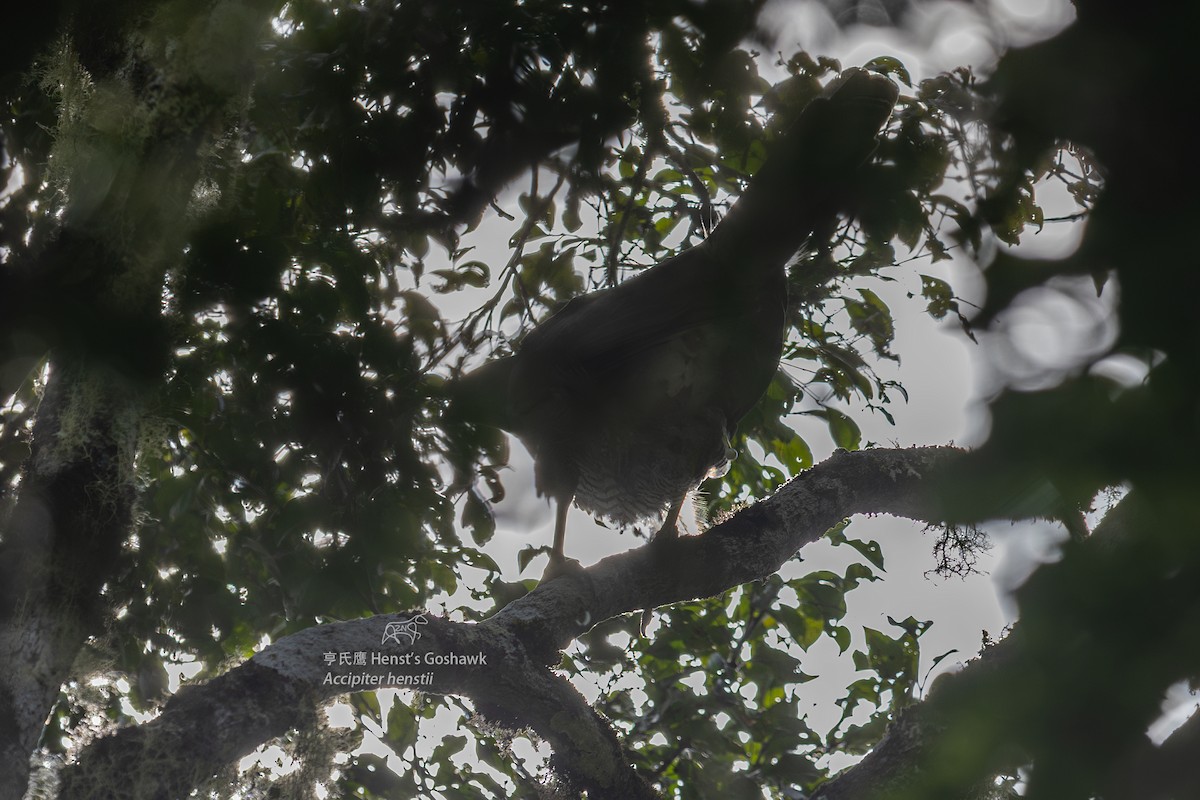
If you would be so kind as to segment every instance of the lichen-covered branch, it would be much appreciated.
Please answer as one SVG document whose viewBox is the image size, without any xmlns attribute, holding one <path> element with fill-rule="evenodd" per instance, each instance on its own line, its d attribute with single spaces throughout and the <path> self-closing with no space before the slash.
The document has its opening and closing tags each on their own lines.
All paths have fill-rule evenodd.
<svg viewBox="0 0 1200 800">
<path fill-rule="evenodd" d="M 457 623 L 428 614 L 390 615 L 311 628 L 276 642 L 242 666 L 207 684 L 183 690 L 153 723 L 118 733 L 93 746 L 65 776 L 73 797 L 91 797 L 84 788 L 116 764 L 142 797 L 181 793 L 190 785 L 294 726 L 302 708 L 312 709 L 347 691 L 395 687 L 469 697 L 484 716 L 503 726 L 531 729 L 553 746 L 555 771 L 565 783 L 596 798 L 654 798 L 648 783 L 632 769 L 613 730 L 565 679 L 551 672 L 562 647 L 601 620 L 643 608 L 715 594 L 769 574 L 843 518 L 858 513 L 887 513 L 933 522 L 943 520 L 937 482 L 963 455 L 955 448 L 931 447 L 837 454 L 780 489 L 773 497 L 742 511 L 701 535 L 680 539 L 661 557 L 644 548 L 605 559 L 587 570 L 585 575 L 549 581 L 481 623 Z M 210 730 L 211 747 L 193 747 L 196 729 Z M 342 654 L 361 654 L 360 659 L 343 661 Z"/>
<path fill-rule="evenodd" d="M 49 369 L 15 506 L 0 535 L 0 798 L 24 794 L 30 755 L 83 642 L 102 628 L 109 608 L 103 588 L 131 531 L 136 499 L 135 461 L 142 434 L 146 389 L 162 372 L 161 295 L 164 277 L 182 249 L 183 225 L 203 156 L 231 105 L 241 101 L 242 78 L 253 69 L 258 33 L 267 22 L 270 6 L 260 2 L 224 2 L 202 10 L 202 19 L 181 39 L 166 23 L 97 47 L 88 38 L 97 32 L 77 29 L 78 47 L 63 47 L 56 66 L 63 86 L 75 82 L 70 103 L 63 101 L 56 137 L 54 179 L 68 196 L 56 233 L 37 258 L 6 271 L 3 324 L 26 330 L 25 338 L 42 342 Z M 88 75 L 73 54 L 90 53 Z M 203 56 L 206 47 L 222 51 L 219 61 Z M 0 385 L 0 395 L 9 396 L 13 387 Z"/>
<path fill-rule="evenodd" d="M 33 436 L 32 453 L 24 471 L 20 498 L 6 525 L 0 555 L 0 797 L 21 797 L 29 758 L 76 654 L 89 633 L 101 625 L 106 607 L 100 594 L 131 521 L 134 495 L 133 458 L 137 434 L 137 412 L 131 404 L 124 404 L 77 364 L 58 366 L 48 381 Z"/>
</svg>

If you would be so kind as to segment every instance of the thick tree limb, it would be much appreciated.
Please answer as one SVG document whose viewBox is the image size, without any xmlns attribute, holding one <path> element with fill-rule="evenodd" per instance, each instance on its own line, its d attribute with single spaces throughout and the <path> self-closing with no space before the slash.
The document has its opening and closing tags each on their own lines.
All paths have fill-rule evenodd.
<svg viewBox="0 0 1200 800">
<path fill-rule="evenodd" d="M 699 536 L 679 538 L 655 553 L 649 546 L 607 558 L 587 569 L 587 581 L 560 580 L 541 586 L 530 595 L 500 611 L 496 617 L 551 652 L 563 648 L 586 627 L 619 614 L 718 594 L 732 587 L 773 574 L 796 553 L 849 515 L 880 513 L 935 523 L 946 521 L 940 483 L 962 456 L 962 451 L 947 446 L 904 449 L 877 449 L 852 453 L 841 451 L 782 486 L 773 496 L 743 510 Z"/>
<path fill-rule="evenodd" d="M 100 586 L 107 580 L 131 521 L 134 495 L 133 466 L 137 411 L 100 385 L 96 376 L 76 366 L 60 365 L 50 377 L 34 432 L 31 456 L 22 476 L 21 497 L 7 523 L 0 553 L 0 798 L 23 795 L 30 754 L 35 748 L 47 716 L 85 638 L 103 621 L 105 606 L 100 597 Z"/>
<path fill-rule="evenodd" d="M 77 796 L 115 764 L 134 786 L 146 786 L 146 798 L 158 790 L 176 794 L 270 738 L 284 733 L 319 704 L 352 689 L 406 686 L 433 693 L 451 693 L 471 698 L 485 716 L 511 727 L 529 727 L 553 745 L 555 766 L 569 784 L 599 797 L 653 797 L 653 793 L 628 765 L 615 734 L 566 681 L 548 670 L 561 648 L 597 621 L 652 605 L 704 597 L 774 572 L 797 551 L 841 519 L 855 513 L 888 513 L 930 522 L 944 521 L 940 484 L 956 467 L 963 454 L 950 447 L 840 453 L 792 481 L 773 496 L 700 535 L 679 540 L 660 562 L 647 547 L 606 559 L 586 570 L 586 578 L 556 580 L 542 586 L 479 624 L 456 623 L 428 616 L 412 646 L 380 645 L 387 623 L 403 621 L 395 615 L 313 628 L 280 641 L 241 667 L 204 686 L 187 689 L 170 702 L 160 720 L 97 742 L 64 777 Z M 943 678 L 927 701 L 903 713 L 868 758 L 821 789 L 822 800 L 881 796 L 904 791 L 914 775 L 914 765 L 935 757 L 951 713 L 967 690 L 1011 670 L 1025 647 L 1019 632 L 992 648 L 960 674 Z M 1162 749 L 1147 749 L 1137 762 L 1163 764 L 1164 786 L 1180 786 L 1179 767 L 1193 753 L 1190 722 Z M 1127 500 L 1111 513 L 1086 546 L 1096 553 L 1114 547 L 1139 523 Z M 325 653 L 361 653 L 416 658 L 408 664 L 327 665 Z M 1020 763 L 1019 751 L 997 747 L 995 769 L 1010 768 Z M 196 730 L 210 729 L 212 748 L 195 748 Z M 464 655 L 479 663 L 447 664 L 441 662 Z M 347 683 L 373 675 L 372 683 Z"/>
<path fill-rule="evenodd" d="M 109 601 L 102 591 L 131 528 L 136 497 L 134 465 L 143 423 L 139 389 L 161 372 L 159 342 L 146 346 L 147 334 L 158 330 L 163 276 L 183 246 L 180 225 L 200 169 L 199 152 L 218 130 L 228 103 L 239 102 L 240 86 L 233 77 L 252 71 L 257 27 L 265 24 L 274 6 L 252 0 L 222 6 L 220 24 L 197 26 L 195 36 L 228 54 L 215 68 L 181 57 L 156 60 L 142 52 L 124 52 L 118 65 L 110 42 L 80 48 L 96 58 L 94 78 L 110 90 L 109 73 L 129 66 L 131 72 L 163 78 L 143 86 L 123 86 L 113 96 L 144 107 L 147 121 L 139 136 L 109 137 L 103 99 L 81 112 L 86 133 L 61 145 L 72 168 L 69 200 L 57 235 L 35 262 L 7 275 L 0 312 L 14 312 L 0 321 L 0 360 L 8 360 L 9 335 L 15 327 L 50 356 L 50 377 L 38 409 L 30 457 L 23 470 L 20 495 L 0 541 L 0 798 L 24 795 L 30 757 L 82 644 L 103 628 Z M 10 374 L 0 374 L 0 396 L 11 394 Z M 80 30 L 79 37 L 103 34 Z"/>
<path fill-rule="evenodd" d="M 196 781 L 296 725 L 298 715 L 350 690 L 396 687 L 469 697 L 484 716 L 506 726 L 531 728 L 553 746 L 555 768 L 568 784 L 597 798 L 648 798 L 656 795 L 630 766 L 614 732 L 566 680 L 550 671 L 562 647 L 601 620 L 647 607 L 712 595 L 775 572 L 798 551 L 843 518 L 858 513 L 886 513 L 932 522 L 943 521 L 938 483 L 963 455 L 955 448 L 929 447 L 837 454 L 785 485 L 772 497 L 733 516 L 699 536 L 682 538 L 657 557 L 648 547 L 605 559 L 586 570 L 586 577 L 551 580 L 481 623 L 458 623 L 430 616 L 406 627 L 419 638 L 387 637 L 387 623 L 402 623 L 408 618 L 394 615 L 314 627 L 280 640 L 241 666 L 207 684 L 182 690 L 153 723 L 119 732 L 89 748 L 63 778 L 72 798 L 102 797 L 89 788 L 117 764 L 137 797 L 180 794 Z M 341 654 L 363 653 L 364 664 L 338 664 Z M 211 746 L 196 748 L 196 730 L 210 730 Z M 377 656 L 392 656 L 394 663 L 371 663 Z M 465 655 L 469 663 L 441 663 Z"/>
<path fill-rule="evenodd" d="M 1197 711 L 1160 745 L 1155 746 L 1147 739 L 1135 755 L 1118 765 L 1114 772 L 1111 797 L 1115 800 L 1154 800 L 1200 796 L 1200 771 L 1195 767 L 1200 756 L 1200 711 Z"/>
</svg>

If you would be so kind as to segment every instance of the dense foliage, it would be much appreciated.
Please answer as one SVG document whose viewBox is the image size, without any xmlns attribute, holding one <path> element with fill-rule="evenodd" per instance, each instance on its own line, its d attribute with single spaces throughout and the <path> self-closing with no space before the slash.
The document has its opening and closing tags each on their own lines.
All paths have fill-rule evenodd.
<svg viewBox="0 0 1200 800">
<path fill-rule="evenodd" d="M 54 378 L 84 370 L 139 419 L 127 452 L 137 504 L 106 557 L 78 564 L 94 583 L 91 624 L 40 743 L 56 754 L 165 700 L 168 665 L 199 664 L 198 680 L 220 674 L 268 642 L 323 622 L 419 608 L 460 589 L 498 608 L 530 587 L 502 583 L 488 547 L 506 444 L 498 434 L 443 418 L 442 383 L 511 343 L 568 298 L 619 280 L 701 239 L 760 164 L 770 141 L 840 67 L 803 53 L 752 52 L 760 3 L 331 2 L 155 3 L 120 3 L 100 20 L 83 4 L 61 4 L 11 36 L 0 125 L 0 395 L 0 510 L 11 523 L 31 489 L 38 399 Z M 704 487 L 711 517 L 770 493 L 813 462 L 812 447 L 788 425 L 789 414 L 820 417 L 839 448 L 864 446 L 854 414 L 887 411 L 904 389 L 871 369 L 894 354 L 891 310 L 872 286 L 901 279 L 931 315 L 984 329 L 1027 290 L 1048 283 L 1069 296 L 1079 275 L 1120 296 L 1117 341 L 1032 391 L 1017 387 L 994 400 L 992 437 L 957 477 L 955 519 L 1074 515 L 1111 486 L 1145 498 L 1131 538 L 1099 554 L 1080 545 L 1033 578 L 1022 597 L 1021 645 L 1041 667 L 949 688 L 972 733 L 933 753 L 918 777 L 896 783 L 915 797 L 957 797 L 982 776 L 1027 774 L 1030 797 L 1107 797 L 1132 763 L 1167 686 L 1194 675 L 1197 602 L 1193 445 L 1197 434 L 1189 199 L 1167 199 L 1189 148 L 1175 116 L 1181 100 L 1139 36 L 1184 34 L 1151 18 L 1119 23 L 1093 11 L 1049 42 L 1008 54 L 984 84 L 966 68 L 913 84 L 900 61 L 881 57 L 869 65 L 902 84 L 902 97 L 873 162 L 852 186 L 854 213 L 790 266 L 789 346 L 776 381 L 742 426 L 733 470 Z M 828 636 L 848 650 L 845 594 L 883 567 L 879 545 L 832 533 L 863 557 L 846 571 L 766 580 L 668 610 L 653 640 L 638 638 L 636 617 L 602 621 L 561 665 L 606 687 L 598 707 L 613 722 L 638 769 L 670 797 L 805 797 L 828 778 L 827 754 L 868 752 L 914 697 L 923 621 L 895 620 L 890 631 L 867 630 L 854 664 L 867 675 L 846 688 L 844 723 L 825 733 L 805 724 L 797 652 Z M 432 751 L 414 746 L 429 719 L 473 719 L 461 698 L 402 694 L 388 706 L 369 693 L 350 697 L 358 716 L 351 737 L 331 741 L 304 729 L 284 743 L 310 765 L 291 784 L 326 783 L 336 797 L 535 796 L 537 780 L 512 753 L 513 735 L 475 717 L 468 734 L 443 737 Z M 1082 247 L 1065 260 L 1030 262 L 1001 249 L 1046 222 L 1034 190 L 1060 180 L 1090 219 Z M 987 267 L 988 302 L 971 324 L 949 284 L 920 270 L 955 250 Z M 1127 385 L 1090 366 L 1116 354 L 1153 366 L 1146 381 Z M 340 759 L 366 731 L 400 761 L 366 753 Z M 22 538 L 0 531 L 0 554 L 16 565 Z M 508 249 L 493 246 L 497 215 L 510 222 Z M 65 414 L 56 433 L 91 436 Z M 872 710 L 864 724 L 845 721 L 860 703 Z M 19 620 L 9 596 L 2 620 Z"/>
</svg>

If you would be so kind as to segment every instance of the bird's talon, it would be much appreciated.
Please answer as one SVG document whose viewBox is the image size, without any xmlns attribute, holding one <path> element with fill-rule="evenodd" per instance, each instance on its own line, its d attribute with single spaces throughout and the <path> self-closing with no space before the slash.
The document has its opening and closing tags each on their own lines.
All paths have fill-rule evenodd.
<svg viewBox="0 0 1200 800">
<path fill-rule="evenodd" d="M 549 563 L 543 572 L 540 583 L 544 583 L 559 578 L 570 575 L 579 575 L 585 573 L 585 569 L 578 560 L 560 556 L 556 557 L 552 555 Z"/>
<path fill-rule="evenodd" d="M 670 547 L 670 545 L 680 537 L 676 526 L 662 528 L 651 537 L 649 544 L 652 551 L 656 553 L 661 553 Z"/>
</svg>

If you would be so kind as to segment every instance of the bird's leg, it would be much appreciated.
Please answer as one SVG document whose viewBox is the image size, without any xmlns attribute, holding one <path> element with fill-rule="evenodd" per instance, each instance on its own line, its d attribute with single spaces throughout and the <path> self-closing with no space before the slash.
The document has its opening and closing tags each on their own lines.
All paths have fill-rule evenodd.
<svg viewBox="0 0 1200 800">
<path fill-rule="evenodd" d="M 565 532 L 567 517 L 571 500 L 558 497 L 556 505 L 555 527 L 551 557 L 552 562 L 556 561 L 561 562 L 565 561 Z"/>
<path fill-rule="evenodd" d="M 651 545 L 661 545 L 666 544 L 678 538 L 678 521 L 683 505 L 686 501 L 687 495 L 686 493 L 672 503 L 661 527 L 653 536 L 651 540 Z"/>
<path fill-rule="evenodd" d="M 545 582 L 572 572 L 580 572 L 583 568 L 577 560 L 566 558 L 564 551 L 566 522 L 572 496 L 556 498 L 556 509 L 555 528 L 552 549 L 549 563 L 543 573 L 541 581 Z"/>
</svg>

